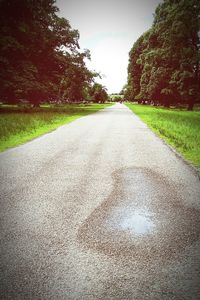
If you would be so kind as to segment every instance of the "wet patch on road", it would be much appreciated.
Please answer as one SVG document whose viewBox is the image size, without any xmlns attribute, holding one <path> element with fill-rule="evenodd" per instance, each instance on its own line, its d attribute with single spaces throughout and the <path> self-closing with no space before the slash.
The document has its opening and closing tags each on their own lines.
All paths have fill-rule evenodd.
<svg viewBox="0 0 200 300">
<path fill-rule="evenodd" d="M 136 236 L 146 236 L 144 235 L 154 234 L 155 230 L 154 214 L 150 212 L 145 208 L 139 208 L 132 211 L 127 208 L 126 209 L 122 209 L 120 212 L 121 217 L 118 216 L 119 212 L 116 211 L 116 216 L 112 216 L 120 221 L 119 222 L 115 227 L 117 231 L 118 230 L 128 231 Z M 112 223 L 111 221 L 111 225 L 112 227 Z"/>
<path fill-rule="evenodd" d="M 119 170 L 113 174 L 114 186 L 112 193 L 85 221 L 79 229 L 78 234 L 78 239 L 84 247 L 96 250 L 110 256 L 131 256 L 134 260 L 149 261 L 157 259 L 163 262 L 168 259 L 175 257 L 187 247 L 196 241 L 200 235 L 200 211 L 194 208 L 184 206 L 180 193 L 174 185 L 165 178 L 153 171 L 145 168 L 136 168 L 138 167 Z"/>
</svg>

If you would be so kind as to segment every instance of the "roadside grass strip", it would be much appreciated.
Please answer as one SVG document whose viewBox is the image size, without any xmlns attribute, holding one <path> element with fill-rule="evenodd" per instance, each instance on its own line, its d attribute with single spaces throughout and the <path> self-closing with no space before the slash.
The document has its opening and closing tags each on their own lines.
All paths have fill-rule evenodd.
<svg viewBox="0 0 200 300">
<path fill-rule="evenodd" d="M 59 107 L 52 107 L 48 105 L 37 108 L 22 108 L 15 106 L 0 106 L 0 150 L 1 152 L 9 148 L 17 146 L 31 140 L 44 134 L 54 130 L 60 126 L 67 124 L 81 117 L 95 112 L 99 110 L 107 107 L 112 104 L 99 104 L 77 105 L 73 104 L 71 105 L 66 105 Z"/>
<path fill-rule="evenodd" d="M 136 104 L 126 103 L 127 106 L 137 115 L 154 131 L 162 138 L 168 143 L 175 148 L 178 152 L 182 154 L 184 158 L 192 163 L 196 167 L 200 168 L 200 111 L 189 111 L 177 109 L 168 109 Z"/>
</svg>

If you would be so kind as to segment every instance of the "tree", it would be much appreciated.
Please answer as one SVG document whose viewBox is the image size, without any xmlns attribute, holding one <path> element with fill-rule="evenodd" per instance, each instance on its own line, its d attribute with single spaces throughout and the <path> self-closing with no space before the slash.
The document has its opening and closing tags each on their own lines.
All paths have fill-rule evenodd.
<svg viewBox="0 0 200 300">
<path fill-rule="evenodd" d="M 200 66 L 199 62 L 200 38 L 199 31 L 200 17 L 200 2 L 197 0 L 164 0 L 163 3 L 159 4 L 155 12 L 154 21 L 152 27 L 146 35 L 145 45 L 144 42 L 144 34 L 139 38 L 134 45 L 130 53 L 128 72 L 128 90 L 131 95 L 137 99 L 145 99 L 168 106 L 172 103 L 177 104 L 179 102 L 188 104 L 188 108 L 192 109 L 195 102 L 200 99 L 199 91 L 200 81 Z M 144 47 L 141 47 L 143 42 Z"/>
<path fill-rule="evenodd" d="M 140 91 L 140 81 L 141 79 L 143 66 L 140 64 L 139 60 L 141 55 L 146 48 L 147 47 L 149 32 L 146 32 L 135 42 L 129 54 L 128 77 L 128 82 L 126 92 L 124 97 L 130 101 L 133 101 Z"/>
<path fill-rule="evenodd" d="M 0 23 L 0 80 L 1 88 L 0 95 L 1 99 L 9 103 L 13 102 L 17 102 L 21 99 L 25 98 L 35 105 L 39 104 L 43 100 L 47 101 L 56 98 L 65 94 L 69 97 L 81 99 L 84 82 L 89 80 L 91 76 L 84 63 L 84 58 L 89 57 L 88 52 L 80 53 L 78 44 L 79 34 L 77 30 L 73 30 L 66 19 L 58 17 L 56 13 L 58 9 L 55 5 L 55 0 L 44 0 L 40 1 L 30 0 L 0 0 L 0 7 L 1 14 Z M 64 93 L 62 89 L 67 82 L 67 88 Z"/>
<path fill-rule="evenodd" d="M 62 99 L 62 102 L 78 102 L 83 101 L 86 97 L 87 99 L 87 90 L 97 75 L 97 73 L 89 71 L 86 66 L 84 60 L 85 58 L 89 59 L 90 58 L 90 54 L 88 50 L 82 53 L 78 52 L 74 54 L 76 55 L 71 56 L 71 61 L 66 67 L 65 72 L 62 79 L 60 84 L 59 95 L 58 99 Z"/>
<path fill-rule="evenodd" d="M 92 98 L 94 102 L 99 103 L 103 103 L 108 99 L 108 95 L 105 87 L 98 83 L 95 83 L 91 86 L 89 94 L 91 98 Z"/>
<path fill-rule="evenodd" d="M 161 58 L 162 67 L 164 65 L 165 69 L 162 73 L 166 72 L 165 76 L 162 82 L 164 82 L 164 87 L 161 88 L 161 94 L 165 95 L 165 98 L 173 98 L 176 102 L 178 99 L 182 102 L 188 103 L 190 109 L 192 109 L 194 102 L 198 97 L 199 75 L 199 47 L 200 45 L 198 31 L 199 33 L 199 23 L 200 5 L 199 1 L 194 0 L 188 1 L 184 0 L 178 1 L 165 0 L 164 3 L 159 5 L 156 11 L 154 26 L 154 31 L 157 31 L 160 43 L 159 48 L 163 52 L 157 56 Z"/>
</svg>

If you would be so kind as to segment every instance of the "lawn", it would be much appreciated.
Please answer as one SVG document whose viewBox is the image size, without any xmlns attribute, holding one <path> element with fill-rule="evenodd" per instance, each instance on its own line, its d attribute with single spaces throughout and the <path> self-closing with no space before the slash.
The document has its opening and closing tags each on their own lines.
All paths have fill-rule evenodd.
<svg viewBox="0 0 200 300">
<path fill-rule="evenodd" d="M 66 105 L 59 107 L 55 107 L 47 105 L 39 108 L 21 108 L 16 106 L 12 106 L 0 105 L 0 152 L 12 147 L 19 145 L 39 136 L 43 134 L 51 131 L 62 125 L 69 123 L 81 117 L 95 112 L 108 106 L 112 104 L 98 104 L 78 105 L 74 104 L 72 105 Z"/>
<path fill-rule="evenodd" d="M 146 105 L 142 105 L 134 104 L 127 103 L 127 106 L 134 112 L 154 131 L 162 138 L 165 140 L 184 156 L 186 160 L 190 161 L 196 167 L 200 168 L 200 111 L 195 111 L 191 112 L 184 110 L 173 109 L 169 109 L 154 107 Z"/>
</svg>

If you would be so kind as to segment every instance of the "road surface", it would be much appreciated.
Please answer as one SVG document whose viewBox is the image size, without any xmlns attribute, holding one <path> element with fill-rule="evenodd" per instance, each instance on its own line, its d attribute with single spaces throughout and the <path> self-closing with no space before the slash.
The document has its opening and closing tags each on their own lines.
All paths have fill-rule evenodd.
<svg viewBox="0 0 200 300">
<path fill-rule="evenodd" d="M 200 299 L 200 188 L 199 179 L 195 171 L 178 156 L 123 104 L 116 105 L 77 120 L 52 132 L 23 145 L 0 154 L 1 175 L 0 179 L 1 189 L 0 216 L 1 223 L 0 299 L 68 299 L 72 300 L 87 299 L 139 299 Z"/>
</svg>

